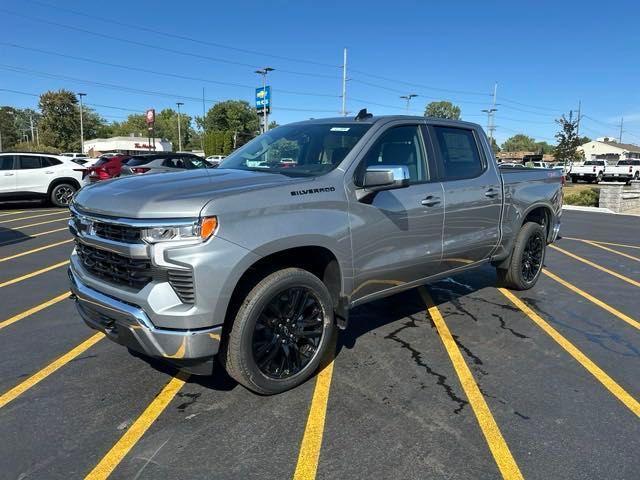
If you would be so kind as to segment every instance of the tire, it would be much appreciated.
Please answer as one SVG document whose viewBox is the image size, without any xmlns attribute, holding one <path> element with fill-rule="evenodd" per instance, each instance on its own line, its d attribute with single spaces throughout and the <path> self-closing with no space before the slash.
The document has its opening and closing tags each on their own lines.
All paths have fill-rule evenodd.
<svg viewBox="0 0 640 480">
<path fill-rule="evenodd" d="M 600 183 L 603 180 L 604 176 L 602 172 L 598 173 L 598 174 L 596 178 L 596 183 Z"/>
<path fill-rule="evenodd" d="M 636 171 L 633 177 L 633 180 L 638 181 L 640 178 L 640 171 Z"/>
<path fill-rule="evenodd" d="M 52 204 L 57 207 L 67 207 L 77 190 L 76 186 L 70 183 L 60 183 L 53 187 L 49 195 L 49 199 Z"/>
<path fill-rule="evenodd" d="M 546 251 L 546 228 L 539 224 L 534 222 L 526 222 L 522 227 L 516 238 L 512 254 L 508 268 L 504 269 L 498 268 L 497 271 L 499 283 L 506 288 L 516 290 L 526 290 L 532 288 L 536 283 L 541 273 Z M 530 240 L 534 243 L 534 250 L 540 249 L 540 251 L 532 255 Z M 524 262 L 528 262 L 531 268 L 527 270 Z M 523 273 L 526 269 L 528 273 Z"/>
<path fill-rule="evenodd" d="M 249 293 L 239 308 L 223 342 L 219 359 L 230 376 L 248 389 L 260 394 L 270 395 L 280 393 L 300 385 L 316 371 L 328 348 L 335 330 L 331 295 L 321 280 L 306 270 L 295 268 L 287 268 L 275 272 L 262 279 Z M 282 357 L 283 365 L 278 365 Z M 297 309 L 298 314 L 291 315 Z"/>
</svg>

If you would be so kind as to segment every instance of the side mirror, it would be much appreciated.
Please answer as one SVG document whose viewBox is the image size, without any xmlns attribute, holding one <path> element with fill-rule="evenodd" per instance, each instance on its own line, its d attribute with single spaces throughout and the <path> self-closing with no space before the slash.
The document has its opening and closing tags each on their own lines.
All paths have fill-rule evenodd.
<svg viewBox="0 0 640 480">
<path fill-rule="evenodd" d="M 408 187 L 410 182 L 410 174 L 407 166 L 401 165 L 379 165 L 377 166 L 369 166 L 366 170 L 362 187 L 370 192 L 394 189 Z"/>
</svg>

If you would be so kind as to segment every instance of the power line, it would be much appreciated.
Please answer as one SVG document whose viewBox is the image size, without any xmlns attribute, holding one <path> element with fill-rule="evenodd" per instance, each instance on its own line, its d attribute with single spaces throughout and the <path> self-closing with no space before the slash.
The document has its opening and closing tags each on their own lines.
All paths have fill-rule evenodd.
<svg viewBox="0 0 640 480">
<path fill-rule="evenodd" d="M 564 113 L 562 110 L 534 105 L 520 102 L 506 98 L 502 97 L 501 102 L 511 103 L 516 105 L 544 110 L 552 112 L 563 113 Z"/>
</svg>

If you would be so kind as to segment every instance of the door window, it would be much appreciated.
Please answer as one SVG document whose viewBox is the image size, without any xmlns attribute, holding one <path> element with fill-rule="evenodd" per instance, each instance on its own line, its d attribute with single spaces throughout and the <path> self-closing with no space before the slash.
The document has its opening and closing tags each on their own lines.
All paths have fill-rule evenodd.
<svg viewBox="0 0 640 480">
<path fill-rule="evenodd" d="M 453 180 L 473 178 L 478 176 L 483 172 L 484 167 L 473 131 L 467 129 L 438 126 L 433 126 L 435 139 L 440 155 L 443 180 Z"/>
<path fill-rule="evenodd" d="M 13 170 L 13 156 L 9 155 L 10 156 L 4 156 L 0 157 L 0 170 Z"/>
<path fill-rule="evenodd" d="M 410 183 L 417 183 L 429 181 L 429 174 L 422 145 L 419 127 L 411 125 L 391 128 L 381 135 L 366 155 L 359 167 L 356 177 L 356 184 L 362 184 L 366 168 L 373 166 L 407 166 L 410 177 Z"/>
<path fill-rule="evenodd" d="M 18 169 L 37 169 L 43 167 L 42 157 L 34 156 L 19 156 L 19 162 Z"/>
</svg>

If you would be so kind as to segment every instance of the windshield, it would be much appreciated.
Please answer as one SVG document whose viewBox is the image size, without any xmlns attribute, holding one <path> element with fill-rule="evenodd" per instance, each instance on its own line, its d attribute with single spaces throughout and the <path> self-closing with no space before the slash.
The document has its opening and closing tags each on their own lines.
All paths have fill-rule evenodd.
<svg viewBox="0 0 640 480">
<path fill-rule="evenodd" d="M 264 171 L 294 176 L 316 176 L 329 172 L 341 162 L 371 126 L 367 124 L 308 124 L 283 126 L 259 136 L 223 160 L 218 168 Z"/>
<path fill-rule="evenodd" d="M 587 161 L 583 164 L 586 165 L 595 165 L 602 166 L 604 165 L 604 161 Z"/>
</svg>

